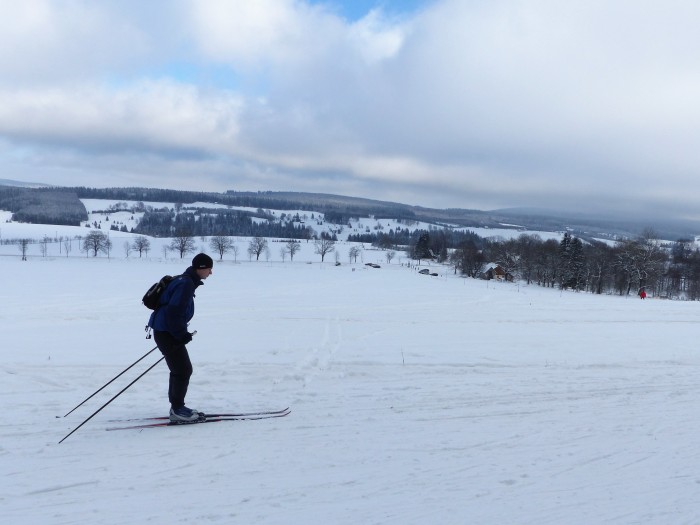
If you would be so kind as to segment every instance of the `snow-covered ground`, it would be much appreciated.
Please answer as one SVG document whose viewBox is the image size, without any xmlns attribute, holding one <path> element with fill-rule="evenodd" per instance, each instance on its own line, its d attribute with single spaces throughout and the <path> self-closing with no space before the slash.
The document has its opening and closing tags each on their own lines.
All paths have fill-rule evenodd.
<svg viewBox="0 0 700 525">
<path fill-rule="evenodd" d="M 439 277 L 424 276 L 396 262 L 374 269 L 362 265 L 223 260 L 197 294 L 196 338 L 189 346 L 195 369 L 187 404 L 206 411 L 293 407 L 288 418 L 106 433 L 110 419 L 167 414 L 167 369 L 162 363 L 59 446 L 57 442 L 159 357 L 155 353 L 70 416 L 59 417 L 154 346 L 142 331 L 148 314 L 139 301 L 146 288 L 163 274 L 183 271 L 187 261 L 155 258 L 32 256 L 25 262 L 12 250 L 1 257 L 0 320 L 2 326 L 0 391 L 4 420 L 0 428 L 0 514 L 3 523 L 57 525 L 146 523 L 159 524 L 534 524 L 692 524 L 700 521 L 700 453 L 698 449 L 700 390 L 698 303 L 567 293 L 530 286 L 463 279 L 441 270 Z"/>
</svg>

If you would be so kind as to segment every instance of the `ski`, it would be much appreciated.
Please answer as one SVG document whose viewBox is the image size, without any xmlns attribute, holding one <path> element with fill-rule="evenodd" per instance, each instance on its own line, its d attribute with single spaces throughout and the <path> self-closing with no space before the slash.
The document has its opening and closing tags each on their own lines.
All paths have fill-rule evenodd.
<svg viewBox="0 0 700 525">
<path fill-rule="evenodd" d="M 234 418 L 253 416 L 262 416 L 282 414 L 290 412 L 290 407 L 279 410 L 269 410 L 245 412 L 202 414 L 206 418 L 219 418 L 223 417 L 227 418 L 236 417 Z M 108 421 L 117 423 L 116 422 L 157 421 L 162 421 L 169 420 L 169 416 L 158 416 L 156 417 L 130 418 L 126 419 L 114 419 Z"/>
<path fill-rule="evenodd" d="M 126 426 L 110 427 L 106 428 L 107 431 L 138 429 L 174 426 L 183 426 L 207 423 L 213 423 L 227 421 L 259 420 L 285 417 L 292 412 L 288 409 L 284 411 L 276 411 L 271 413 L 246 415 L 209 417 L 210 418 L 186 422 L 159 421 L 151 423 L 146 423 Z"/>
</svg>

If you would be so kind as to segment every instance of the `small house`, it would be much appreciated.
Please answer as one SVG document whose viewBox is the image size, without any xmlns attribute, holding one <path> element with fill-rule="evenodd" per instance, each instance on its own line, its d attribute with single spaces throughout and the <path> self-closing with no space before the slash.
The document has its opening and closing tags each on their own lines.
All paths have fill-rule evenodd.
<svg viewBox="0 0 700 525">
<path fill-rule="evenodd" d="M 485 264 L 480 273 L 480 278 L 487 280 L 492 280 L 494 279 L 499 281 L 514 282 L 514 276 L 510 273 L 505 271 L 505 270 L 501 265 L 493 263 Z"/>
</svg>

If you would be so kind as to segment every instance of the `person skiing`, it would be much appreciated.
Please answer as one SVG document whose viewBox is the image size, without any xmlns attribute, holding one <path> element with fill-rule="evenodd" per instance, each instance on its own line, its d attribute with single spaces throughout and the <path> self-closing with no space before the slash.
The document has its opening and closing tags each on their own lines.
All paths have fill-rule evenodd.
<svg viewBox="0 0 700 525">
<path fill-rule="evenodd" d="M 194 303 L 195 291 L 213 272 L 213 259 L 205 253 L 200 253 L 193 258 L 191 266 L 181 275 L 172 280 L 161 296 L 159 307 L 152 313 L 147 326 L 152 328 L 155 342 L 163 355 L 170 371 L 168 395 L 170 406 L 169 419 L 174 422 L 193 422 L 204 418 L 203 414 L 186 406 L 185 399 L 193 369 L 186 346 L 192 339 L 193 334 L 188 331 L 188 325 L 194 314 Z"/>
</svg>

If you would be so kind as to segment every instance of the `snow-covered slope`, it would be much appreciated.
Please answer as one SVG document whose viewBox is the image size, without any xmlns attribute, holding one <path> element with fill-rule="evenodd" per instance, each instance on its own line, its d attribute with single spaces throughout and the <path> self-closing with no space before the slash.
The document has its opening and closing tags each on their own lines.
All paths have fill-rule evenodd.
<svg viewBox="0 0 700 525">
<path fill-rule="evenodd" d="M 396 262 L 374 269 L 363 265 L 232 261 L 216 262 L 213 275 L 197 293 L 197 312 L 191 328 L 199 331 L 190 348 L 195 370 L 188 397 L 189 405 L 206 411 L 292 406 L 291 416 L 280 419 L 136 431 L 104 432 L 110 419 L 167 414 L 167 369 L 161 364 L 59 446 L 58 441 L 157 358 L 156 353 L 67 418 L 57 418 L 154 346 L 142 331 L 148 314 L 139 301 L 146 287 L 163 274 L 181 271 L 188 261 L 127 258 L 33 257 L 23 262 L 16 256 L 0 258 L 4 277 L 0 293 L 2 327 L 0 389 L 4 418 L 0 431 L 0 513 L 3 523 L 57 525 L 145 523 L 250 524 L 522 524 L 555 525 L 696 523 L 700 509 L 697 500 L 700 469 L 698 407 L 698 303 L 601 296 L 458 278 L 448 272 L 430 278 Z"/>
</svg>

